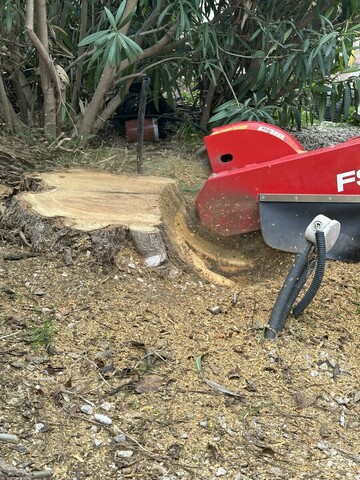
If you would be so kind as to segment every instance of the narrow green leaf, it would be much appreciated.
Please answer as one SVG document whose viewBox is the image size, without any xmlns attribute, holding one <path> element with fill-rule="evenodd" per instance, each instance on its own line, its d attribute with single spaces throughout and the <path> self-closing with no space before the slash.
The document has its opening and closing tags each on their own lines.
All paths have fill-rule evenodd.
<svg viewBox="0 0 360 480">
<path fill-rule="evenodd" d="M 311 51 L 309 55 L 306 60 L 306 64 L 305 69 L 306 76 L 309 80 L 309 82 L 311 82 L 312 76 L 313 67 L 314 57 L 314 51 Z"/>
<path fill-rule="evenodd" d="M 116 40 L 111 42 L 110 42 L 107 49 L 105 51 L 104 55 L 107 59 L 107 62 L 111 67 L 116 66 L 116 53 L 117 47 Z"/>
<path fill-rule="evenodd" d="M 114 30 L 117 30 L 117 25 L 115 21 L 115 19 L 110 10 L 105 6 L 104 5 L 104 10 L 111 26 Z"/>
<path fill-rule="evenodd" d="M 286 42 L 288 38 L 289 38 L 293 31 L 293 28 L 289 28 L 284 34 L 284 36 L 283 41 Z"/>
<path fill-rule="evenodd" d="M 128 37 L 124 35 L 120 32 L 117 33 L 117 34 L 119 41 L 120 45 L 121 44 L 125 54 L 129 61 L 132 62 L 141 54 L 143 50 L 141 48 L 137 43 Z"/>
<path fill-rule="evenodd" d="M 6 29 L 8 33 L 10 33 L 12 29 L 13 21 L 13 13 L 11 9 L 11 2 L 9 1 L 7 1 L 7 3 L 5 7 L 6 13 Z"/>
<path fill-rule="evenodd" d="M 196 357 L 195 358 L 195 368 L 199 374 L 202 374 L 202 361 L 203 355 L 201 355 Z"/>
<path fill-rule="evenodd" d="M 344 62 L 344 65 L 348 66 L 349 62 L 349 57 L 347 49 L 343 37 L 341 41 L 341 46 L 342 54 Z"/>
<path fill-rule="evenodd" d="M 320 55 L 322 54 L 318 55 L 318 61 L 320 70 L 323 78 L 326 78 L 326 73 L 324 61 L 322 55 Z"/>
<path fill-rule="evenodd" d="M 136 9 L 133 10 L 133 11 L 129 13 L 126 17 L 122 19 L 120 23 L 118 25 L 118 30 L 119 30 L 123 27 L 128 23 L 129 23 L 134 16 L 136 12 Z"/>
<path fill-rule="evenodd" d="M 317 47 L 315 51 L 315 54 L 319 54 L 319 53 L 325 45 L 327 43 L 335 40 L 336 42 L 337 35 L 338 37 L 338 32 L 334 31 L 331 32 L 321 37 Z M 335 42 L 334 41 L 334 43 L 335 46 Z"/>
<path fill-rule="evenodd" d="M 265 52 L 263 50 L 259 50 L 255 52 L 252 56 L 253 59 L 262 58 L 266 57 L 265 56 Z"/>
<path fill-rule="evenodd" d="M 104 30 L 102 31 L 101 31 L 93 33 L 86 37 L 80 42 L 79 42 L 78 46 L 85 46 L 94 43 L 98 41 L 104 37 L 108 34 L 109 30 Z"/>
<path fill-rule="evenodd" d="M 97 63 L 97 61 L 101 56 L 102 58 L 103 53 L 103 49 L 96 49 L 96 50 L 91 57 L 89 62 L 89 66 L 93 65 L 93 64 Z"/>
<path fill-rule="evenodd" d="M 289 72 L 289 71 L 293 70 L 289 68 L 293 66 L 292 65 L 296 57 L 296 55 L 297 54 L 293 53 L 289 55 L 283 67 L 282 68 L 282 74 L 283 76 L 287 76 Z"/>
<path fill-rule="evenodd" d="M 258 29 L 251 35 L 250 40 L 251 41 L 255 40 L 262 31 L 262 29 L 260 28 Z"/>
<path fill-rule="evenodd" d="M 343 115 L 345 119 L 347 119 L 349 115 L 349 112 L 351 104 L 352 99 L 351 94 L 351 90 L 349 84 L 346 83 L 344 86 L 343 97 Z"/>
<path fill-rule="evenodd" d="M 173 6 L 174 5 L 170 3 L 162 12 L 159 17 L 157 22 L 157 26 L 160 27 L 165 17 L 171 14 L 171 9 Z"/>
<path fill-rule="evenodd" d="M 127 1 L 123 0 L 119 6 L 119 7 L 116 13 L 115 20 L 116 25 L 118 25 L 119 22 L 122 17 L 124 11 L 126 6 L 126 2 Z"/>
<path fill-rule="evenodd" d="M 262 87 L 262 86 L 264 82 L 266 69 L 265 68 L 265 63 L 266 62 L 262 61 L 259 66 L 257 74 L 257 77 L 254 84 L 251 87 L 252 90 L 255 91 Z"/>
<path fill-rule="evenodd" d="M 303 47 L 303 52 L 307 52 L 308 48 L 309 49 L 310 44 L 310 40 L 311 39 L 307 38 L 304 40 Z"/>
</svg>

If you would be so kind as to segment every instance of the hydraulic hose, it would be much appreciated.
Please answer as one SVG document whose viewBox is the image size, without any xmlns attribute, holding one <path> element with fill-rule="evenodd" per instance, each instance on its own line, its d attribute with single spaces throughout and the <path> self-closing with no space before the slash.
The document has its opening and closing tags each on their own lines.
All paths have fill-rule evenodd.
<svg viewBox="0 0 360 480">
<path fill-rule="evenodd" d="M 285 324 L 286 319 L 290 313 L 293 303 L 303 287 L 308 277 L 310 271 L 309 266 L 309 257 L 314 249 L 314 245 L 309 241 L 304 252 L 298 254 L 292 267 L 281 289 L 271 314 L 268 324 L 265 328 L 265 338 L 270 339 L 276 338 L 278 332 L 282 330 Z"/>
<path fill-rule="evenodd" d="M 307 291 L 304 296 L 294 308 L 293 311 L 294 318 L 298 318 L 308 306 L 315 296 L 320 286 L 324 275 L 326 258 L 326 245 L 324 232 L 318 229 L 315 233 L 316 238 L 317 260 L 317 264 L 313 279 Z"/>
</svg>

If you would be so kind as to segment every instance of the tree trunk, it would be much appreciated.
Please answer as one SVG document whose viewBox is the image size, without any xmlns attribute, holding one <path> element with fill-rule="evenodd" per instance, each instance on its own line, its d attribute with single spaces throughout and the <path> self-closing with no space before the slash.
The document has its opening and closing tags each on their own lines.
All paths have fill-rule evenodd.
<svg viewBox="0 0 360 480">
<path fill-rule="evenodd" d="M 23 123 L 27 125 L 31 126 L 31 121 L 30 108 L 32 101 L 32 92 L 27 80 L 23 72 L 16 66 L 4 65 L 3 67 L 6 72 L 10 77 L 12 82 L 13 87 L 16 93 L 16 97 L 19 109 L 20 109 L 20 117 Z M 18 52 L 19 58 L 20 56 L 20 52 Z"/>
<path fill-rule="evenodd" d="M 5 121 L 6 127 L 10 132 L 17 132 L 25 128 L 25 124 L 18 117 L 11 103 L 8 98 L 6 93 L 5 88 L 2 77 L 0 74 L 0 107 L 1 112 L 4 117 L 3 120 Z"/>
<path fill-rule="evenodd" d="M 13 124 L 11 112 L 11 105 L 9 100 L 8 99 L 3 81 L 3 79 L 1 75 L 0 76 L 0 101 L 1 113 L 7 129 L 11 132 L 13 132 Z"/>
<path fill-rule="evenodd" d="M 208 128 L 207 127 L 212 110 L 214 96 L 217 89 L 217 84 L 213 84 L 209 79 L 208 83 L 208 87 L 204 100 L 203 105 L 201 110 L 202 110 L 200 125 L 204 128 Z M 217 82 L 221 74 L 221 73 L 218 69 L 215 74 L 216 79 L 216 83 Z"/>
<path fill-rule="evenodd" d="M 104 69 L 92 99 L 87 108 L 81 122 L 77 126 L 76 136 L 85 136 L 90 134 L 93 125 L 99 112 L 101 111 L 104 103 L 105 97 L 114 81 L 117 72 L 115 68 L 106 65 Z M 128 0 L 122 17 L 125 18 L 137 7 L 138 0 Z M 130 25 L 130 21 L 121 29 L 121 33 L 126 35 Z"/>
<path fill-rule="evenodd" d="M 83 59 L 77 65 L 76 69 L 75 80 L 73 86 L 72 96 L 71 103 L 75 111 L 78 111 L 78 106 L 79 94 L 82 80 L 83 66 Z M 81 12 L 80 27 L 79 38 L 79 42 L 85 37 L 87 28 L 88 10 L 88 0 L 82 0 Z M 81 58 L 85 51 L 85 47 L 79 47 L 77 56 Z"/>
<path fill-rule="evenodd" d="M 54 88 L 47 66 L 41 56 L 39 58 L 39 65 L 42 90 L 44 98 L 43 108 L 44 110 L 44 129 L 46 134 L 54 138 L 55 138 L 57 133 L 56 124 L 56 98 Z M 48 56 L 49 54 L 49 45 L 48 38 L 47 19 L 46 4 L 45 0 L 37 0 L 35 12 L 37 17 L 38 33 L 39 38 Z"/>
<path fill-rule="evenodd" d="M 42 41 L 36 34 L 34 30 L 34 0 L 26 0 L 26 31 L 39 56 L 40 71 L 41 79 L 45 83 L 41 85 L 44 98 L 45 116 L 45 132 L 52 136 L 56 136 L 56 103 L 55 88 L 59 95 L 59 101 L 61 101 L 62 95 L 61 88 L 58 76 L 52 60 L 49 53 L 48 42 L 46 10 L 46 4 L 45 0 L 38 0 L 37 4 L 36 2 L 39 28 Z"/>
</svg>

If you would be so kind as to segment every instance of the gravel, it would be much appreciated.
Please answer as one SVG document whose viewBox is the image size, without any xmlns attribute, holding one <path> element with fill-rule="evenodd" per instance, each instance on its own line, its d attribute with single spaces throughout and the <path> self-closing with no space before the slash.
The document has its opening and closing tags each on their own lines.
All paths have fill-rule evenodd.
<svg viewBox="0 0 360 480">
<path fill-rule="evenodd" d="M 302 129 L 301 131 L 294 131 L 290 133 L 303 145 L 306 150 L 313 150 L 327 146 L 331 146 L 343 142 L 352 137 L 360 136 L 360 126 L 352 126 L 344 124 L 339 124 L 328 122 L 324 122 L 319 126 L 307 127 Z"/>
</svg>

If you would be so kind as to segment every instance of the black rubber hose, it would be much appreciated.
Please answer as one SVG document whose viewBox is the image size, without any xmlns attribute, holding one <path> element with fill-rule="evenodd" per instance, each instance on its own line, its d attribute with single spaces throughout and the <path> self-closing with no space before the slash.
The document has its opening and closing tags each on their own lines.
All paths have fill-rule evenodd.
<svg viewBox="0 0 360 480">
<path fill-rule="evenodd" d="M 272 311 L 268 324 L 265 328 L 265 338 L 270 339 L 276 338 L 278 332 L 282 330 L 285 324 L 286 319 L 290 312 L 293 304 L 297 296 L 303 287 L 308 276 L 309 258 L 310 255 L 314 249 L 314 245 L 309 241 L 304 252 L 298 254 L 292 267 L 281 289 Z"/>
<path fill-rule="evenodd" d="M 315 233 L 316 238 L 317 258 L 317 264 L 314 276 L 312 281 L 307 291 L 304 296 L 294 308 L 293 311 L 294 318 L 298 318 L 312 301 L 320 287 L 324 275 L 326 258 L 326 247 L 325 236 L 323 231 L 317 230 Z"/>
</svg>

